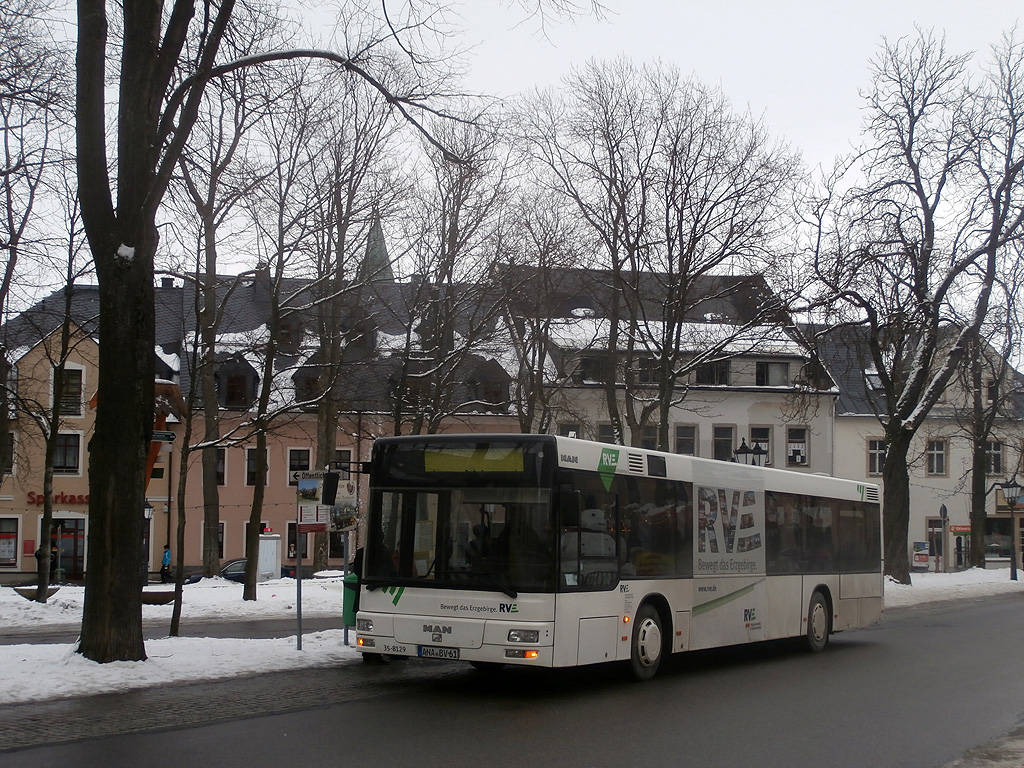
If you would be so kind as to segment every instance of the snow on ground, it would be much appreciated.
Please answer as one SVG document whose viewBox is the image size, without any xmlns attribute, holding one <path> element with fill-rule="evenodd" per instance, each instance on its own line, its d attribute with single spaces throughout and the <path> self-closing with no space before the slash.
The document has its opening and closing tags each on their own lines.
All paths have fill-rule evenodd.
<svg viewBox="0 0 1024 768">
<path fill-rule="evenodd" d="M 147 661 L 96 664 L 75 653 L 75 644 L 32 644 L 0 645 L 0 667 L 5 675 L 0 704 L 70 697 L 176 683 L 232 677 L 298 668 L 333 666 L 357 660 L 358 652 L 344 645 L 342 629 L 303 633 L 301 652 L 294 636 L 275 639 L 250 639 L 171 637 L 146 641 Z M 184 587 L 182 622 L 264 619 L 296 619 L 296 580 L 284 579 L 258 584 L 258 601 L 242 601 L 242 585 L 217 578 Z M 978 598 L 1007 593 L 1024 593 L 1024 581 L 1010 582 L 1008 569 L 994 570 L 975 569 L 955 574 L 915 573 L 913 586 L 886 583 L 886 608 L 906 607 L 932 602 Z M 11 587 L 0 587 L 0 632 L 14 633 L 79 626 L 85 589 L 65 585 L 43 605 L 22 598 Z M 302 580 L 302 617 L 338 617 L 342 609 L 343 583 L 339 577 Z M 144 605 L 143 616 L 145 624 L 170 622 L 172 606 Z"/>
</svg>

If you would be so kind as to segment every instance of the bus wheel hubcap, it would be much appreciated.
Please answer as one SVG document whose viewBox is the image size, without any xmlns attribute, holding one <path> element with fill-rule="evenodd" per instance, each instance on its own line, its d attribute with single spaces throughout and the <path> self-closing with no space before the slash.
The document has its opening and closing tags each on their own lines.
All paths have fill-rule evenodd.
<svg viewBox="0 0 1024 768">
<path fill-rule="evenodd" d="M 824 607 L 820 602 L 815 604 L 812 612 L 811 623 L 812 634 L 815 641 L 821 641 L 825 635 L 827 624 L 827 620 Z"/>
<path fill-rule="evenodd" d="M 638 629 L 637 651 L 640 662 L 645 666 L 649 666 L 657 662 L 660 656 L 662 639 L 660 629 L 657 623 L 651 619 L 645 619 Z"/>
</svg>

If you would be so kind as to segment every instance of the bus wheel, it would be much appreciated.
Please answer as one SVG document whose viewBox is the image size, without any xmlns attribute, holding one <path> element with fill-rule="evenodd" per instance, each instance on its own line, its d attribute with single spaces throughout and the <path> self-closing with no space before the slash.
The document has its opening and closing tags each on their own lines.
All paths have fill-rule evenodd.
<svg viewBox="0 0 1024 768">
<path fill-rule="evenodd" d="M 471 666 L 478 671 L 488 673 L 494 673 L 503 669 L 505 665 L 499 662 L 473 661 L 469 661 Z"/>
<path fill-rule="evenodd" d="M 383 655 L 378 653 L 374 653 L 364 652 L 362 655 L 362 663 L 370 665 L 379 665 L 389 663 L 390 660 Z"/>
<path fill-rule="evenodd" d="M 815 591 L 811 598 L 808 611 L 806 641 L 808 649 L 813 652 L 821 652 L 826 646 L 829 639 L 830 620 L 827 602 L 820 591 Z"/>
<path fill-rule="evenodd" d="M 651 605 L 645 604 L 640 607 L 635 615 L 632 636 L 630 665 L 633 676 L 637 681 L 647 681 L 655 675 L 661 662 L 664 646 L 660 614 Z"/>
</svg>

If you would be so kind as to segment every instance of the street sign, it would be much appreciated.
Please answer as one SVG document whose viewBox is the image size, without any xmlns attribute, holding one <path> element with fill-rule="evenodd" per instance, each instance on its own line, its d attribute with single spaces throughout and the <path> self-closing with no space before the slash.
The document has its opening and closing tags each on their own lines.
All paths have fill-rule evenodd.
<svg viewBox="0 0 1024 768">
<path fill-rule="evenodd" d="M 327 532 L 330 516 L 331 507 L 326 505 L 301 504 L 298 509 L 297 525 L 299 533 L 306 533 Z"/>
<path fill-rule="evenodd" d="M 323 480 L 328 473 L 325 471 L 291 471 L 289 474 L 289 482 L 297 482 L 301 480 Z"/>
<path fill-rule="evenodd" d="M 170 431 L 160 431 L 154 430 L 151 438 L 153 442 L 162 442 L 169 443 L 174 442 L 176 435 Z"/>
</svg>

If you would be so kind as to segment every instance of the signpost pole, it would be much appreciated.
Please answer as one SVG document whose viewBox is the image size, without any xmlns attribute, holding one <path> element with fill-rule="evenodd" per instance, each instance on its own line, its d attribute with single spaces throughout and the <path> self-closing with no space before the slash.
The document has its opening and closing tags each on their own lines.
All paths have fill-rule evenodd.
<svg viewBox="0 0 1024 768">
<path fill-rule="evenodd" d="M 297 625 L 297 650 L 302 650 L 302 612 L 301 597 L 302 575 L 302 564 L 303 534 L 297 532 L 296 563 L 296 603 Z"/>
<path fill-rule="evenodd" d="M 344 555 L 343 576 L 343 587 L 345 584 L 345 577 L 347 577 L 350 559 L 350 550 L 349 552 L 350 540 L 349 533 L 346 529 L 343 534 L 343 539 L 344 543 L 343 548 Z M 343 645 L 349 646 L 349 627 L 344 621 L 343 640 Z"/>
</svg>

